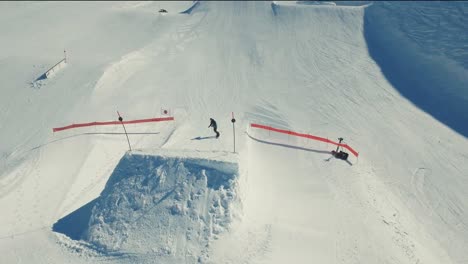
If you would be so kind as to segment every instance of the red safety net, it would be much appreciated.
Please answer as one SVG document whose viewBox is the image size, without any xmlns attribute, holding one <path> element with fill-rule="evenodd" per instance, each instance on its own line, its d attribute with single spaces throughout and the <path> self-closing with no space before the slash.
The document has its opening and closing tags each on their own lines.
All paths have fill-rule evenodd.
<svg viewBox="0 0 468 264">
<path fill-rule="evenodd" d="M 118 121 L 96 122 L 73 124 L 68 126 L 56 128 L 53 128 L 53 132 L 56 132 L 68 129 L 91 126 L 110 125 L 129 124 L 144 123 L 149 122 L 153 122 L 170 121 L 174 120 L 174 117 L 165 117 L 163 118 L 154 118 L 144 119 L 125 121 L 122 122 Z"/>
<path fill-rule="evenodd" d="M 329 140 L 329 139 L 316 136 L 312 135 L 299 133 L 287 130 L 284 130 L 275 128 L 268 126 L 257 124 L 251 124 L 251 127 L 263 129 L 276 132 L 295 136 L 307 138 L 315 140 L 333 144 L 339 146 L 340 146 L 348 150 L 354 155 L 358 158 L 359 153 L 346 144 L 343 144 Z"/>
</svg>

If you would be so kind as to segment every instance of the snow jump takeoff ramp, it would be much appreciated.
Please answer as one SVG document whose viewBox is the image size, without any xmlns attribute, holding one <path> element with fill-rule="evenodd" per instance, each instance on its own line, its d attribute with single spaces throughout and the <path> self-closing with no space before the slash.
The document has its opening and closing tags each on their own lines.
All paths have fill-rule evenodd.
<svg viewBox="0 0 468 264">
<path fill-rule="evenodd" d="M 93 248 L 110 255 L 124 252 L 130 254 L 139 254 L 143 257 L 150 251 L 153 258 L 156 254 L 159 259 L 170 259 L 179 264 L 189 256 L 189 263 L 194 263 L 202 259 L 209 245 L 209 240 L 214 239 L 228 228 L 232 219 L 236 215 L 238 170 L 236 156 L 228 153 L 199 152 L 158 150 L 153 153 L 137 151 L 124 155 L 111 175 L 99 197 L 59 220 L 53 227 L 54 232 L 62 233 L 75 240 L 80 240 Z M 75 225 L 74 222 L 87 224 Z"/>
</svg>

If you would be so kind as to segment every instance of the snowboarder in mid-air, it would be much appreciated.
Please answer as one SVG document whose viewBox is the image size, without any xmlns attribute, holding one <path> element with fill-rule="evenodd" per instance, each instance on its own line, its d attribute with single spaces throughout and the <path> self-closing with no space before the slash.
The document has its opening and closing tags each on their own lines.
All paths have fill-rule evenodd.
<svg viewBox="0 0 468 264">
<path fill-rule="evenodd" d="M 212 118 L 210 118 L 210 124 L 208 128 L 213 127 L 213 129 L 216 134 L 216 138 L 217 138 L 221 135 L 220 134 L 217 130 L 217 125 L 216 121 Z"/>
</svg>

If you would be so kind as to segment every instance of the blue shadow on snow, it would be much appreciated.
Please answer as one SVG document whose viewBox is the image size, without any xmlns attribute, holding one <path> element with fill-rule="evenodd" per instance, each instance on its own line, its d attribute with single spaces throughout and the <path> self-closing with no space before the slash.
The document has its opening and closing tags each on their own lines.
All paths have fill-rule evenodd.
<svg viewBox="0 0 468 264">
<path fill-rule="evenodd" d="M 180 12 L 180 14 L 191 14 L 198 5 L 200 4 L 199 1 L 196 1 L 191 7 L 184 11 Z"/>
<path fill-rule="evenodd" d="M 449 65 L 429 54 L 423 54 L 417 46 L 408 40 L 394 34 L 392 30 L 397 30 L 398 26 L 385 23 L 382 8 L 378 4 L 366 8 L 364 20 L 364 34 L 370 56 L 379 66 L 383 74 L 395 89 L 419 108 L 463 136 L 468 137 L 468 102 L 466 94 L 468 86 L 467 79 L 453 69 L 449 69 Z"/>
<path fill-rule="evenodd" d="M 327 154 L 331 155 L 328 159 L 326 159 L 324 160 L 328 162 L 333 158 L 337 159 L 331 154 L 333 153 L 330 151 L 319 150 L 302 147 L 285 144 L 268 141 L 263 140 L 255 138 L 246 132 L 247 136 L 251 139 L 258 142 L 270 145 L 278 146 L 287 148 L 296 149 L 304 151 L 312 152 L 322 154 Z M 353 166 L 353 162 L 352 164 L 349 160 L 345 160 L 345 161 L 348 165 Z"/>
<path fill-rule="evenodd" d="M 194 138 L 190 139 L 192 140 L 202 140 L 216 138 L 216 136 L 208 136 L 202 137 L 199 136 Z"/>
<path fill-rule="evenodd" d="M 60 219 L 53 225 L 52 230 L 55 232 L 61 233 L 75 240 L 80 240 L 83 234 L 87 228 L 90 217 L 94 206 L 98 198 L 96 198 L 75 211 Z"/>
<path fill-rule="evenodd" d="M 47 79 L 47 77 L 45 73 L 43 74 L 36 79 L 35 81 L 39 81 L 42 80 Z"/>
</svg>

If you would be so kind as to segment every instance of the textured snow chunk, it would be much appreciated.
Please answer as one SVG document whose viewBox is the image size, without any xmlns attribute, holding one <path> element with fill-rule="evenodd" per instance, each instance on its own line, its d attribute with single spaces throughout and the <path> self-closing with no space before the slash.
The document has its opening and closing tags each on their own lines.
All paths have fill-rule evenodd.
<svg viewBox="0 0 468 264">
<path fill-rule="evenodd" d="M 96 200 L 89 219 L 89 225 L 80 238 L 103 251 L 112 252 L 146 253 L 151 252 L 160 255 L 169 255 L 176 258 L 183 256 L 190 258 L 195 262 L 208 246 L 210 239 L 228 229 L 232 219 L 231 208 L 238 203 L 237 188 L 238 166 L 235 162 L 211 160 L 200 157 L 195 158 L 132 154 L 123 157 L 109 179 L 104 190 Z"/>
</svg>

